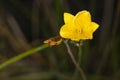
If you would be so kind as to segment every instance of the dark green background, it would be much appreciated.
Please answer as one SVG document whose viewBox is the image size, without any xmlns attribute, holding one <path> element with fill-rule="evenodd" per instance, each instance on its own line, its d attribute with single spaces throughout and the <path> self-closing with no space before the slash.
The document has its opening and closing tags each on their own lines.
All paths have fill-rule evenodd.
<svg viewBox="0 0 120 80">
<path fill-rule="evenodd" d="M 93 40 L 88 40 L 84 42 L 83 49 L 82 59 L 81 66 L 85 72 L 87 76 L 88 80 L 119 80 L 120 76 L 120 34 L 120 26 L 120 0 L 0 0 L 0 63 L 1 63 L 16 55 L 21 53 L 22 52 L 30 49 L 33 47 L 43 44 L 43 41 L 49 38 L 54 36 L 59 35 L 59 31 L 60 27 L 64 24 L 63 19 L 63 14 L 64 12 L 68 12 L 75 15 L 78 12 L 82 10 L 89 10 L 92 16 L 92 20 L 100 25 L 100 26 L 94 34 L 94 36 Z M 12 64 L 1 70 L 0 71 L 0 80 L 75 80 L 73 75 L 74 73 L 75 67 L 67 52 L 67 51 L 65 46 L 63 42 L 60 46 L 56 46 L 45 49 L 42 51 L 25 58 L 25 59 L 19 61 Z M 77 47 L 72 44 L 70 44 L 72 50 L 77 61 Z"/>
</svg>

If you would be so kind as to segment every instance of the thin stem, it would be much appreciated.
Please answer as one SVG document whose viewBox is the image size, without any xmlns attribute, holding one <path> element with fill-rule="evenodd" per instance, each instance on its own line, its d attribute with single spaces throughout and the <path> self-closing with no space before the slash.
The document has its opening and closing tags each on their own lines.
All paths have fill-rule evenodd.
<svg viewBox="0 0 120 80">
<path fill-rule="evenodd" d="M 4 67 L 8 66 L 8 65 L 13 63 L 26 57 L 37 52 L 42 50 L 48 47 L 48 45 L 47 44 L 43 44 L 43 45 L 37 47 L 22 53 L 16 56 L 11 58 L 4 62 L 5 63 L 0 64 L 0 69 L 4 68 Z"/>
<path fill-rule="evenodd" d="M 79 42 L 78 51 L 78 63 L 80 64 L 81 63 L 82 55 L 82 49 L 83 41 L 81 41 Z"/>
<path fill-rule="evenodd" d="M 83 43 L 82 39 L 79 43 L 78 42 L 76 46 L 78 47 L 78 59 L 77 57 L 78 61 L 77 59 L 78 65 L 81 64 L 82 56 L 82 47 Z M 77 79 L 79 76 L 79 72 L 76 68 L 74 74 L 75 79 Z"/>
<path fill-rule="evenodd" d="M 68 40 L 65 40 L 64 42 L 67 48 L 69 54 L 74 64 L 81 74 L 83 80 L 87 80 L 84 72 L 77 62 L 76 61 L 70 48 L 68 42 L 67 44 Z"/>
</svg>

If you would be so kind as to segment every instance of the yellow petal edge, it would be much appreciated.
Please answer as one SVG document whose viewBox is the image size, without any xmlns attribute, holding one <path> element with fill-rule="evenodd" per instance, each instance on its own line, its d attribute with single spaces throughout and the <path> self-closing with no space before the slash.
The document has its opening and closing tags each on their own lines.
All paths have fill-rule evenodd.
<svg viewBox="0 0 120 80">
<path fill-rule="evenodd" d="M 64 22 L 67 23 L 71 23 L 74 17 L 75 16 L 69 13 L 64 13 Z"/>
</svg>

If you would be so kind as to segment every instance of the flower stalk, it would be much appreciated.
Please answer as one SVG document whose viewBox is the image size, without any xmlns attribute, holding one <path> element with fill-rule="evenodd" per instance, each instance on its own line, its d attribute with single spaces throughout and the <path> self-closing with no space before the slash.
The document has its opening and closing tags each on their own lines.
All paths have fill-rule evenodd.
<svg viewBox="0 0 120 80">
<path fill-rule="evenodd" d="M 9 59 L 6 61 L 0 64 L 0 69 L 4 68 L 5 67 L 6 67 L 11 64 L 24 58 L 33 54 L 46 48 L 49 47 L 47 44 L 43 44 L 43 45 L 37 47 L 29 50 L 25 52 L 21 53 L 18 55 Z"/>
<path fill-rule="evenodd" d="M 75 59 L 71 50 L 68 43 L 68 40 L 65 40 L 64 42 L 66 46 L 68 53 L 70 56 L 74 64 L 77 69 L 81 74 L 81 76 L 83 80 L 87 80 L 85 74 L 83 70 L 80 66 Z"/>
</svg>

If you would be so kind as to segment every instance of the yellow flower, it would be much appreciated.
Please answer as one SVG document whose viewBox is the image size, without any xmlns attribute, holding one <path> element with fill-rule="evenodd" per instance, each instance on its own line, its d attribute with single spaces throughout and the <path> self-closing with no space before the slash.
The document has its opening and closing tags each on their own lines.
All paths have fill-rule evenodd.
<svg viewBox="0 0 120 80">
<path fill-rule="evenodd" d="M 91 21 L 91 16 L 89 12 L 85 10 L 82 11 L 77 13 L 75 16 L 69 13 L 64 13 L 64 20 L 65 24 L 61 27 L 60 31 L 60 35 L 62 38 L 66 38 L 76 41 L 82 40 L 91 39 L 93 38 L 93 34 L 99 26 L 97 23 Z"/>
</svg>

